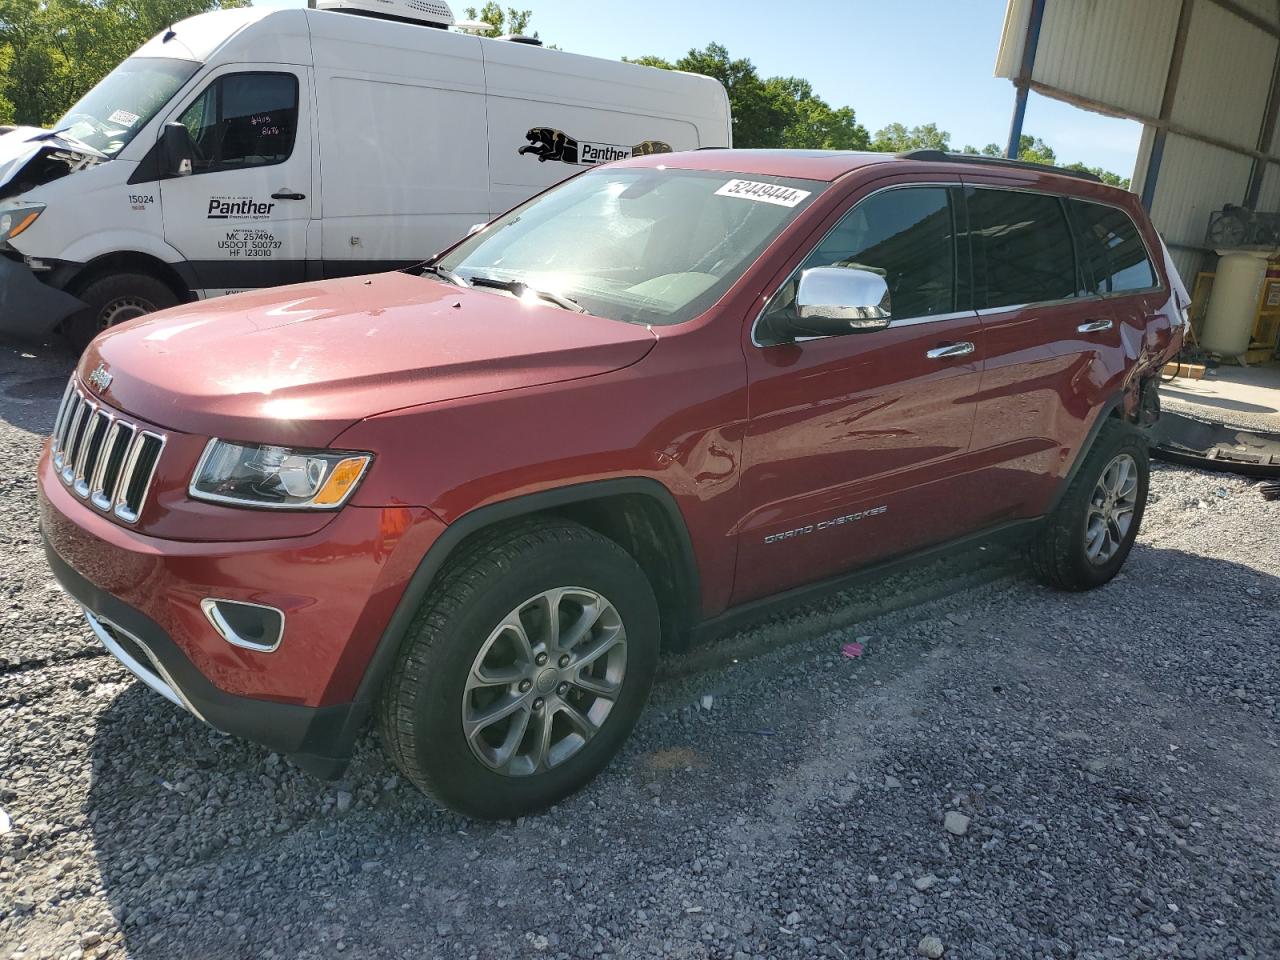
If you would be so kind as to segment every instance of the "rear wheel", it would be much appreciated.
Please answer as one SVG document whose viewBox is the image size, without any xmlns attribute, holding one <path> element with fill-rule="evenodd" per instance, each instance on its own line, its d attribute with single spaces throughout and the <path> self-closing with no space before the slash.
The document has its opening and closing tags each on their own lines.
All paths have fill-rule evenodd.
<svg viewBox="0 0 1280 960">
<path fill-rule="evenodd" d="M 645 704 L 657 665 L 659 623 L 656 601 L 642 570 L 619 545 L 582 526 L 561 521 L 531 521 L 478 537 L 444 572 L 411 625 L 402 653 L 384 692 L 380 712 L 381 734 L 393 759 L 411 781 L 434 799 L 467 815 L 485 818 L 512 818 L 540 810 L 576 791 L 604 768 L 628 735 Z"/>
<path fill-rule="evenodd" d="M 1131 425 L 1118 421 L 1106 422 L 1075 478 L 1029 549 L 1030 566 L 1041 581 L 1061 589 L 1084 590 L 1099 586 L 1113 578 L 1123 565 L 1136 538 L 1145 508 L 1149 478 L 1149 458 L 1146 437 Z"/>
<path fill-rule="evenodd" d="M 88 307 L 68 320 L 66 326 L 67 339 L 78 349 L 83 349 L 97 334 L 110 327 L 177 304 L 179 299 L 172 289 L 160 279 L 145 273 L 118 273 L 100 277 L 88 283 L 79 293 L 79 297 Z"/>
</svg>

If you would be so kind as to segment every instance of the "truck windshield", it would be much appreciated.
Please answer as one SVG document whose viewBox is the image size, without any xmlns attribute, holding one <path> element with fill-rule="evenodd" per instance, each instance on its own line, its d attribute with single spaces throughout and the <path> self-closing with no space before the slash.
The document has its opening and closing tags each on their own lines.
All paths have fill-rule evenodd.
<svg viewBox="0 0 1280 960">
<path fill-rule="evenodd" d="M 773 238 L 828 186 L 818 181 L 716 172 L 624 167 L 588 172 L 508 213 L 449 252 L 434 265 L 436 274 L 453 275 L 486 287 L 503 286 L 554 295 L 599 316 L 638 323 L 671 324 L 686 321 L 710 307 L 754 261 Z"/>
<path fill-rule="evenodd" d="M 132 57 L 125 60 L 80 99 L 55 125 L 54 129 L 65 133 L 111 157 L 123 149 L 172 97 L 200 66 L 199 62 L 167 58 Z"/>
</svg>

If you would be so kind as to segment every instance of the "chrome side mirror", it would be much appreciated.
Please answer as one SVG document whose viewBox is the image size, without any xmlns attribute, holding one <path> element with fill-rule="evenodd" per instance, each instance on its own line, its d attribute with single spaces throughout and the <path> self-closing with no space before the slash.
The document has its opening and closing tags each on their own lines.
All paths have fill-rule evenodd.
<svg viewBox="0 0 1280 960">
<path fill-rule="evenodd" d="M 794 319 L 788 324 L 796 336 L 824 336 L 881 330 L 889 327 L 891 316 L 890 295 L 886 281 L 882 275 L 866 268 L 830 266 L 805 269 L 800 275 L 795 298 Z"/>
</svg>

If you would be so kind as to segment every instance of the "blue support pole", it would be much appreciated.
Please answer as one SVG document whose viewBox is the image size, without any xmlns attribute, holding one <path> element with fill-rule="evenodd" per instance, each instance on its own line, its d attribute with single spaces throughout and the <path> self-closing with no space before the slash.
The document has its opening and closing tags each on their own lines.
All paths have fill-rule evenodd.
<svg viewBox="0 0 1280 960">
<path fill-rule="evenodd" d="M 1028 94 L 1026 86 L 1019 86 L 1016 91 L 1015 103 L 1006 150 L 1006 158 L 1013 160 L 1018 159 L 1022 132 Z"/>
<path fill-rule="evenodd" d="M 1165 143 L 1167 139 L 1167 130 L 1160 128 L 1155 132 L 1140 196 L 1141 201 L 1145 209 L 1150 212 L 1154 200 L 1154 196 L 1162 162 Z"/>
<path fill-rule="evenodd" d="M 1027 29 L 1019 74 L 1015 81 L 1016 89 L 1015 103 L 1005 157 L 1015 160 L 1018 158 L 1028 95 L 1028 88 L 1031 80 L 1044 14 L 1046 0 L 1031 0 L 1031 8 Z"/>
<path fill-rule="evenodd" d="M 1155 130 L 1140 193 L 1140 198 L 1144 208 L 1150 211 L 1153 204 L 1168 135 L 1167 124 L 1171 117 L 1189 32 L 1194 0 L 1182 0 L 1159 115 L 1160 125 Z"/>
</svg>

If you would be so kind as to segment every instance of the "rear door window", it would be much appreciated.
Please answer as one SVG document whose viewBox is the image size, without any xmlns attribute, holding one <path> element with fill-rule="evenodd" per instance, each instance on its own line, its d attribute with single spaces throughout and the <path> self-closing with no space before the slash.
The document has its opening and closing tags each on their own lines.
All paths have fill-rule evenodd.
<svg viewBox="0 0 1280 960">
<path fill-rule="evenodd" d="M 1157 286 L 1157 279 L 1138 229 L 1128 214 L 1117 208 L 1102 204 L 1072 199 L 1067 201 L 1074 231 L 1076 235 L 1088 291 L 1095 294 L 1141 291 Z"/>
<path fill-rule="evenodd" d="M 978 303 L 988 308 L 994 308 L 1065 299 L 1077 296 L 1081 285 L 1078 278 L 1073 241 L 1061 200 L 1053 195 L 991 188 L 971 188 L 966 191 L 971 242 L 973 246 L 976 294 Z"/>
</svg>

